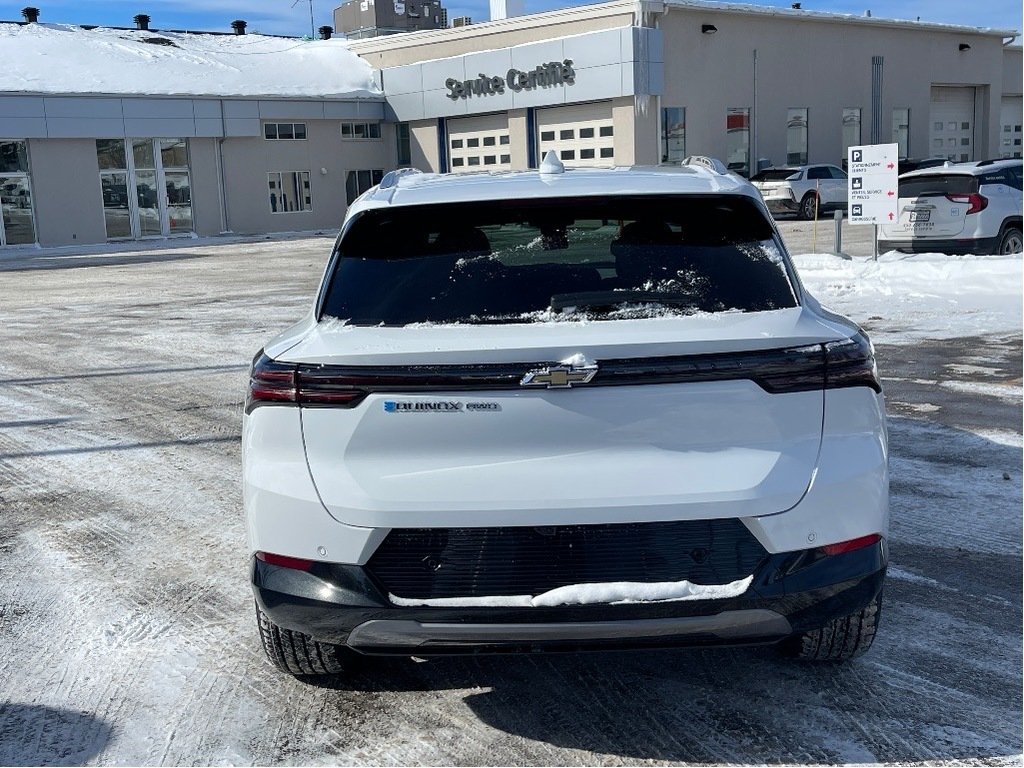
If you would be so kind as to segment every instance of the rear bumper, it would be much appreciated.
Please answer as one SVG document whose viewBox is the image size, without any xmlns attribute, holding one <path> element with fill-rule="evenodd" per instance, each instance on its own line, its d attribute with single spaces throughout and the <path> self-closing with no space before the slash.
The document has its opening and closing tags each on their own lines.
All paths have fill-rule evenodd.
<svg viewBox="0 0 1024 768">
<path fill-rule="evenodd" d="M 998 245 L 999 237 L 991 238 L 941 239 L 879 240 L 879 250 L 883 252 L 893 250 L 906 253 L 939 253 L 957 255 L 967 254 L 982 255 L 994 253 Z"/>
<path fill-rule="evenodd" d="M 718 600 L 693 600 L 624 604 L 567 605 L 543 608 L 503 607 L 400 607 L 391 603 L 366 570 L 358 566 L 316 563 L 311 571 L 292 570 L 253 559 L 252 582 L 258 604 L 274 623 L 324 642 L 345 645 L 364 654 L 427 655 L 486 652 L 568 651 L 617 647 L 653 647 L 770 644 L 854 613 L 870 603 L 882 588 L 887 558 L 884 540 L 872 546 L 834 556 L 813 555 L 813 550 L 769 555 L 756 571 L 750 588 L 740 597 Z"/>
</svg>

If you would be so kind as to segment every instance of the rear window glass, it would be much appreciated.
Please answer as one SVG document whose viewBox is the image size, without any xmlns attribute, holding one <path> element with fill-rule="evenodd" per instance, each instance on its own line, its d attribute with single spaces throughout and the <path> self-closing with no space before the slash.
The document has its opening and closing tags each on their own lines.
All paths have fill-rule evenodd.
<svg viewBox="0 0 1024 768">
<path fill-rule="evenodd" d="M 648 196 L 633 198 L 589 198 L 445 204 L 366 211 L 344 234 L 324 298 L 323 314 L 359 325 L 404 325 L 418 323 L 508 323 L 639 318 L 727 311 L 762 311 L 796 306 L 795 294 L 770 225 L 751 200 L 738 197 Z"/>
<path fill-rule="evenodd" d="M 899 197 L 910 198 L 925 196 L 940 196 L 950 194 L 970 194 L 978 191 L 978 182 L 976 177 L 962 174 L 934 174 L 903 179 L 899 181 Z"/>
<path fill-rule="evenodd" d="M 758 173 L 751 178 L 751 182 L 782 181 L 794 176 L 798 176 L 800 172 L 798 169 L 768 169 Z"/>
</svg>

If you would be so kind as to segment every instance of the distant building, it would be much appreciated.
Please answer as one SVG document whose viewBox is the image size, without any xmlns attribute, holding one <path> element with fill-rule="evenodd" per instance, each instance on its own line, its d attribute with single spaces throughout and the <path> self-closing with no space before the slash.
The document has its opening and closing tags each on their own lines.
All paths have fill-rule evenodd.
<svg viewBox="0 0 1024 768">
<path fill-rule="evenodd" d="M 439 0 L 349 0 L 334 10 L 335 31 L 350 39 L 366 38 L 418 31 L 447 28 L 447 13 Z"/>
<path fill-rule="evenodd" d="M 493 21 L 525 15 L 525 5 L 524 0 L 490 0 L 489 6 L 490 10 L 490 20 Z"/>
<path fill-rule="evenodd" d="M 467 16 L 461 16 L 455 18 L 452 23 L 452 27 L 455 28 L 466 27 L 471 25 L 472 21 L 471 17 Z"/>
</svg>

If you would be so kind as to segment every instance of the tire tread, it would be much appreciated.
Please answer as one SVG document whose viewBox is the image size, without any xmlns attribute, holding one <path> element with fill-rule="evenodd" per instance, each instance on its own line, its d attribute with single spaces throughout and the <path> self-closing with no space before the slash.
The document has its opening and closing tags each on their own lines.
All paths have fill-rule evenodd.
<svg viewBox="0 0 1024 768">
<path fill-rule="evenodd" d="M 256 610 L 258 626 L 263 648 L 269 661 L 279 670 L 297 676 L 320 675 L 332 675 L 344 672 L 345 668 L 340 658 L 339 650 L 336 646 L 319 642 L 302 633 L 286 629 L 274 624 L 257 605 Z"/>
<path fill-rule="evenodd" d="M 788 655 L 801 659 L 815 661 L 846 661 L 864 654 L 872 645 L 876 634 L 881 612 L 881 595 L 877 595 L 865 608 L 852 615 L 833 620 L 822 628 L 805 632 L 794 637 L 782 646 L 782 651 Z"/>
</svg>

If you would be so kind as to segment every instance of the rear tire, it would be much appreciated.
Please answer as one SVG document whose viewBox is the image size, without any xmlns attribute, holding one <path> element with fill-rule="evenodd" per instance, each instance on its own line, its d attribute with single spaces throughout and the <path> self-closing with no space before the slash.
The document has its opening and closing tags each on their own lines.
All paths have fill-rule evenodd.
<svg viewBox="0 0 1024 768">
<path fill-rule="evenodd" d="M 842 662 L 855 658 L 866 652 L 871 646 L 875 637 L 881 613 L 881 594 L 879 594 L 862 610 L 849 616 L 833 620 L 822 628 L 796 635 L 783 642 L 779 648 L 784 655 L 801 660 Z"/>
<path fill-rule="evenodd" d="M 997 254 L 1006 255 L 1017 253 L 1021 253 L 1024 248 L 1024 238 L 1019 227 L 1011 225 L 1005 228 L 1000 238 Z"/>
<path fill-rule="evenodd" d="M 264 650 L 269 660 L 277 669 L 298 677 L 314 675 L 336 675 L 347 671 L 349 664 L 344 663 L 343 656 L 345 650 L 334 645 L 321 643 L 305 634 L 283 628 L 273 623 L 257 604 L 256 609 L 258 626 Z"/>
<path fill-rule="evenodd" d="M 807 220 L 813 220 L 817 218 L 818 209 L 820 204 L 815 193 L 812 192 L 805 195 L 800 204 L 799 213 L 800 218 Z"/>
</svg>

